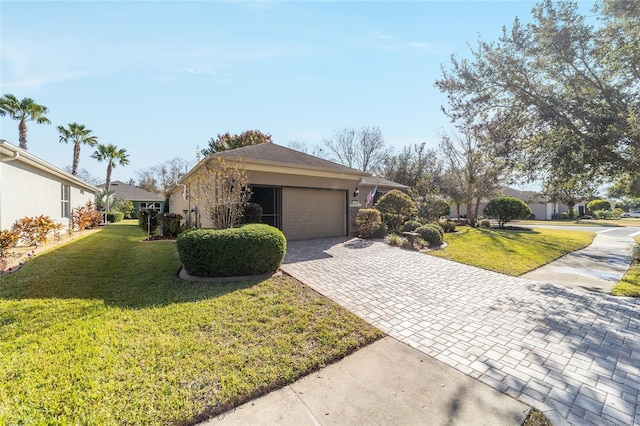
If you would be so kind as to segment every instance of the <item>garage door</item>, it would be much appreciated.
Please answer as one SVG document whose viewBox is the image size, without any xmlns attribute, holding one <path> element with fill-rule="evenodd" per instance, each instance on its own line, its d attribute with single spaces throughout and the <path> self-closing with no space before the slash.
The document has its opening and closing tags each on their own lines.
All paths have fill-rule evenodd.
<svg viewBox="0 0 640 426">
<path fill-rule="evenodd" d="M 282 188 L 282 229 L 287 238 L 291 240 L 340 236 L 346 235 L 346 191 L 299 188 Z"/>
</svg>

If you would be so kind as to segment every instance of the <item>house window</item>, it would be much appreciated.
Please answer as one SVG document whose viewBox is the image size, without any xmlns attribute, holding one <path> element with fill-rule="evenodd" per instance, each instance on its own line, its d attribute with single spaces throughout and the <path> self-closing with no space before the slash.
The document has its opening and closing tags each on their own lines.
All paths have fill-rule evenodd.
<svg viewBox="0 0 640 426">
<path fill-rule="evenodd" d="M 161 212 L 160 202 L 140 202 L 139 205 L 139 210 L 145 210 L 149 209 L 154 210 L 159 213 Z"/>
<path fill-rule="evenodd" d="M 61 187 L 61 217 L 66 218 L 70 218 L 70 186 L 62 184 Z"/>
</svg>

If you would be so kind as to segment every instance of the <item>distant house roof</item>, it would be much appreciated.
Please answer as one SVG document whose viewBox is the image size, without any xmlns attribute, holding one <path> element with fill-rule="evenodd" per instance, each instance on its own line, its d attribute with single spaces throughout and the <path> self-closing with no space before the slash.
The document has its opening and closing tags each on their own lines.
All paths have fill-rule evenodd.
<svg viewBox="0 0 640 426">
<path fill-rule="evenodd" d="M 524 191 L 504 186 L 501 189 L 502 194 L 505 196 L 509 196 L 520 199 L 526 203 L 535 203 L 533 202 L 541 203 L 545 203 L 549 201 L 547 197 L 542 196 L 540 193 L 533 191 Z"/>
<path fill-rule="evenodd" d="M 225 158 L 242 159 L 246 161 L 291 165 L 346 173 L 350 173 L 364 175 L 369 175 L 367 173 L 324 159 L 272 143 L 261 143 L 263 144 L 254 145 L 221 152 L 209 155 Z"/>
<path fill-rule="evenodd" d="M 398 189 L 401 190 L 405 190 L 409 188 L 408 186 L 391 181 L 380 177 L 374 176 L 368 176 L 361 178 L 360 185 L 371 186 L 378 186 Z"/>
<path fill-rule="evenodd" d="M 0 161 L 7 161 L 7 156 L 14 160 L 24 163 L 75 184 L 82 189 L 95 193 L 99 192 L 97 187 L 93 186 L 77 177 L 58 168 L 43 160 L 12 144 L 5 140 L 0 140 Z"/>
<path fill-rule="evenodd" d="M 145 190 L 136 186 L 127 184 L 120 181 L 111 181 L 111 191 L 113 191 L 116 198 L 132 201 L 141 201 L 150 202 L 148 201 L 159 202 L 164 201 L 163 197 L 154 193 Z M 104 189 L 105 184 L 102 184 L 97 187 Z"/>
</svg>

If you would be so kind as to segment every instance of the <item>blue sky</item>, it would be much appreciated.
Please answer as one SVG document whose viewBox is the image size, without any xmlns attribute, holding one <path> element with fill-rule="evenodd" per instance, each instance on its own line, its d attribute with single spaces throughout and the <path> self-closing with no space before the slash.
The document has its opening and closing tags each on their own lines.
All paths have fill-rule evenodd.
<svg viewBox="0 0 640 426">
<path fill-rule="evenodd" d="M 433 85 L 451 54 L 468 55 L 467 42 L 498 39 L 503 25 L 509 26 L 516 16 L 528 22 L 533 1 L 363 1 L 341 2 L 273 1 L 179 1 L 82 1 L 0 1 L 0 93 L 32 98 L 49 108 L 52 125 L 29 124 L 28 151 L 61 168 L 72 164 L 72 146 L 59 143 L 56 126 L 78 121 L 94 131 L 102 144 L 112 143 L 129 151 L 130 165 L 113 169 L 113 180 L 136 179 L 136 172 L 175 157 L 195 159 L 196 151 L 219 133 L 258 129 L 272 135 L 274 142 L 284 145 L 295 140 L 313 147 L 332 137 L 333 131 L 344 127 L 379 126 L 388 145 L 397 152 L 408 144 L 424 142 L 433 147 L 450 127 L 440 108 L 447 100 Z M 99 178 L 105 175 L 106 166 L 90 158 L 93 148 L 82 146 L 80 166 Z M 0 119 L 0 137 L 18 145 L 17 123 L 6 117 Z M 593 2 L 580 2 L 587 11 Z"/>
</svg>

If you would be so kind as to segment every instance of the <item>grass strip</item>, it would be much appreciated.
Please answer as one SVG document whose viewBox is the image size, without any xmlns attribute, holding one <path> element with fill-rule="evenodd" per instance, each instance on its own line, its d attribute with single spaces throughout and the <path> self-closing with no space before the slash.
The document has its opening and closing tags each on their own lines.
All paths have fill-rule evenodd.
<svg viewBox="0 0 640 426">
<path fill-rule="evenodd" d="M 593 240 L 595 233 L 588 232 L 535 228 L 485 229 L 465 227 L 461 227 L 457 233 L 444 235 L 448 245 L 445 249 L 427 252 L 431 255 L 513 276 L 518 276 L 537 268 L 559 258 L 568 253 L 588 246 Z"/>
<path fill-rule="evenodd" d="M 139 242 L 145 236 L 137 226 L 129 224 L 112 224 L 102 231 L 37 257 L 18 272 L 0 279 L 0 424 L 193 424 L 271 390 L 285 385 L 378 339 L 382 333 L 290 277 L 285 276 L 257 282 L 214 284 L 183 282 L 176 277 L 179 263 L 174 244 L 165 242 Z"/>
<path fill-rule="evenodd" d="M 612 294 L 616 296 L 640 297 L 640 238 L 636 238 L 635 240 L 637 244 L 632 254 L 632 262 L 629 269 L 619 282 L 613 287 Z"/>
</svg>

